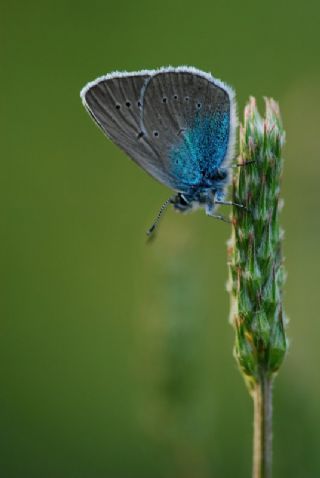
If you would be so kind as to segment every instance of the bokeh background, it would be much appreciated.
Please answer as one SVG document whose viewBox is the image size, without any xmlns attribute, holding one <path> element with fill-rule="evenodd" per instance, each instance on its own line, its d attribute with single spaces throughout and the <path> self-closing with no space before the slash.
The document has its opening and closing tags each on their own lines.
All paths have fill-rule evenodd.
<svg viewBox="0 0 320 478">
<path fill-rule="evenodd" d="M 0 474 L 2 478 L 244 478 L 251 475 L 252 404 L 232 356 L 233 331 L 228 322 L 226 242 L 230 234 L 229 226 L 207 218 L 202 212 L 184 217 L 169 211 L 162 222 L 156 242 L 149 246 L 145 242 L 145 231 L 170 192 L 139 169 L 97 129 L 81 105 L 78 92 L 86 82 L 113 70 L 132 70 L 186 64 L 206 70 L 234 86 L 237 92 L 240 117 L 249 94 L 256 96 L 262 110 L 264 94 L 279 100 L 287 133 L 283 195 L 286 204 L 281 218 L 286 232 L 284 248 L 288 273 L 285 297 L 292 346 L 275 384 L 274 411 L 274 478 L 313 478 L 320 476 L 319 285 L 319 190 L 320 156 L 319 112 L 320 94 L 319 32 L 320 6 L 319 1 L 191 1 L 29 0 L 0 0 L 1 107 L 1 217 Z"/>
</svg>

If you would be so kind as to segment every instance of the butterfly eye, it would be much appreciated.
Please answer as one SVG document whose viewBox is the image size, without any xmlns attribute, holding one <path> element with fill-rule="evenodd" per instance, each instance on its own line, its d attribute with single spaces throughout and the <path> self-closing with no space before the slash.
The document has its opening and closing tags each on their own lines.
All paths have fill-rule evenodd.
<svg viewBox="0 0 320 478">
<path fill-rule="evenodd" d="M 127 108 L 128 107 L 132 106 L 131 105 L 131 104 L 128 100 L 126 103 Z"/>
<path fill-rule="evenodd" d="M 201 108 L 201 104 L 199 102 L 197 105 L 197 108 Z"/>
<path fill-rule="evenodd" d="M 174 99 L 177 100 L 178 98 L 178 96 L 176 95 L 174 95 Z"/>
<path fill-rule="evenodd" d="M 116 104 L 116 108 L 118 111 L 121 107 L 120 104 Z"/>
<path fill-rule="evenodd" d="M 141 106 L 141 104 L 139 100 L 137 104 L 138 108 L 142 107 Z"/>
<path fill-rule="evenodd" d="M 189 97 L 185 97 L 185 101 L 189 101 Z"/>
<path fill-rule="evenodd" d="M 156 138 L 157 137 L 159 136 L 159 132 L 158 131 L 154 131 L 153 134 Z"/>
<path fill-rule="evenodd" d="M 163 97 L 162 102 L 165 103 L 167 102 L 167 98 L 165 97 Z"/>
</svg>

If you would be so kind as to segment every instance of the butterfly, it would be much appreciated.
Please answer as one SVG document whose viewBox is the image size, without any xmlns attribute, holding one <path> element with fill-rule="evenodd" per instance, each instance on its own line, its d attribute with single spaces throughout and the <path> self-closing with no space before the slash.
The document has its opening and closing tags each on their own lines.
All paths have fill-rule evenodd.
<svg viewBox="0 0 320 478">
<path fill-rule="evenodd" d="M 95 122 L 108 137 L 150 175 L 176 192 L 163 204 L 155 221 L 147 234 L 153 232 L 164 210 L 171 204 L 180 212 L 190 211 L 199 207 L 203 207 L 208 215 L 224 220 L 224 217 L 215 213 L 218 204 L 234 204 L 225 200 L 225 193 L 229 181 L 230 161 L 234 154 L 237 121 L 235 95 L 231 87 L 209 74 L 193 67 L 182 66 L 180 67 L 165 67 L 155 70 L 144 70 L 136 72 L 113 72 L 88 83 L 81 91 L 80 95 L 84 106 Z"/>
</svg>

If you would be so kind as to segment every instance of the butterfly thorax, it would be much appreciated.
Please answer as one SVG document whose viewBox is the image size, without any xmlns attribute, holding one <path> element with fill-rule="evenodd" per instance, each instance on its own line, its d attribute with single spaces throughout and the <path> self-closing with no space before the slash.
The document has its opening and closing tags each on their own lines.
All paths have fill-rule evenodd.
<svg viewBox="0 0 320 478">
<path fill-rule="evenodd" d="M 199 207 L 205 208 L 208 214 L 212 214 L 216 201 L 222 201 L 224 198 L 225 187 L 229 180 L 227 168 L 217 168 L 215 172 L 211 175 L 203 174 L 200 183 L 189 188 L 188 189 L 178 193 L 174 198 L 172 202 L 175 208 L 181 212 L 185 212 L 190 211 Z"/>
</svg>

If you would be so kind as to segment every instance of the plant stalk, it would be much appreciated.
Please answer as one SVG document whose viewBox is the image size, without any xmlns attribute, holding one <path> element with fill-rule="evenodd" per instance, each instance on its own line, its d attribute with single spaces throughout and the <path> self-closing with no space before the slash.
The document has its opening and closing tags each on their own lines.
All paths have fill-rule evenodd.
<svg viewBox="0 0 320 478">
<path fill-rule="evenodd" d="M 240 146 L 239 167 L 233 178 L 233 202 L 247 207 L 242 209 L 234 206 L 232 218 L 232 236 L 228 246 L 229 257 L 231 308 L 230 316 L 236 335 L 234 354 L 254 402 L 253 478 L 271 478 L 272 468 L 272 381 L 281 366 L 287 350 L 286 325 L 286 317 L 282 300 L 285 272 L 282 251 L 282 232 L 279 215 L 281 208 L 280 190 L 283 160 L 282 155 L 282 148 L 285 138 L 278 104 L 270 98 L 265 99 L 266 106 L 265 117 L 261 117 L 258 111 L 255 99 L 251 98 L 245 108 L 244 121 L 240 128 Z"/>
<path fill-rule="evenodd" d="M 254 423 L 253 446 L 253 478 L 271 478 L 272 472 L 272 378 L 268 377 L 266 371 L 261 371 L 260 376 L 260 380 L 255 386 L 252 393 L 254 408 Z"/>
</svg>

